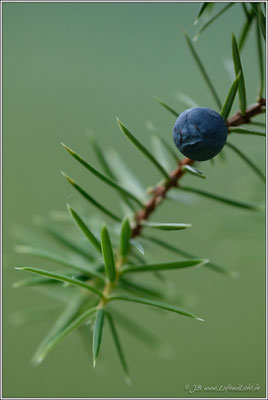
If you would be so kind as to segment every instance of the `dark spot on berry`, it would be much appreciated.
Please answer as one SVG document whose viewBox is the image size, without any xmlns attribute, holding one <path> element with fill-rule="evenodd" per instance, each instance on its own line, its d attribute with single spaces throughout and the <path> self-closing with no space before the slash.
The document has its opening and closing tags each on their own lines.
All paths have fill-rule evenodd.
<svg viewBox="0 0 268 400">
<path fill-rule="evenodd" d="M 182 144 L 183 140 L 182 135 L 182 131 L 180 128 L 179 133 L 179 143 Z"/>
</svg>

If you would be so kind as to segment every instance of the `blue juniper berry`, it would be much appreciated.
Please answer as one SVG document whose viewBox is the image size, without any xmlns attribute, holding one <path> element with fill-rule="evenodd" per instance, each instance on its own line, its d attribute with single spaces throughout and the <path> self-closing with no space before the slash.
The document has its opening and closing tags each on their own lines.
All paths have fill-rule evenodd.
<svg viewBox="0 0 268 400">
<path fill-rule="evenodd" d="M 184 111 L 180 114 L 175 123 L 173 131 L 173 138 L 176 146 L 182 154 L 191 159 L 197 161 L 204 161 L 212 158 L 220 152 L 225 144 L 228 133 L 226 123 L 220 114 L 210 108 L 204 107 L 199 107 L 195 108 L 191 108 Z"/>
</svg>

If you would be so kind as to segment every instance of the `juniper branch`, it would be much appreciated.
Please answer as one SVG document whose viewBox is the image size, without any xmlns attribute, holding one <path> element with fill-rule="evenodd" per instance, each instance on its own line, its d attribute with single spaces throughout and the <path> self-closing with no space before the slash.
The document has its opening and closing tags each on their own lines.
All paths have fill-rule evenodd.
<svg viewBox="0 0 268 400">
<path fill-rule="evenodd" d="M 185 170 L 183 167 L 186 165 L 193 165 L 194 161 L 186 157 L 179 162 L 177 168 L 170 173 L 168 178 L 165 182 L 158 185 L 153 189 L 151 191 L 152 196 L 150 200 L 145 204 L 144 208 L 138 211 L 135 216 L 135 223 L 132 229 L 132 237 L 135 237 L 141 234 L 142 228 L 143 228 L 142 221 L 148 220 L 150 216 L 154 211 L 162 202 L 171 188 L 178 187 L 178 183 L 181 177 L 185 174 Z M 238 112 L 228 119 L 226 122 L 227 127 L 238 126 L 243 124 L 247 124 L 251 122 L 251 118 L 263 112 L 265 108 L 266 104 L 266 99 L 262 98 L 256 103 L 249 106 L 246 110 L 244 115 Z M 229 134 L 231 133 L 229 130 Z"/>
<path fill-rule="evenodd" d="M 101 233 L 101 241 L 95 236 L 76 212 L 70 208 L 70 212 L 76 223 L 90 242 L 103 257 L 103 263 L 96 272 L 84 273 L 81 278 L 29 267 L 18 268 L 76 286 L 89 290 L 80 294 L 78 305 L 64 313 L 64 318 L 56 323 L 56 330 L 54 337 L 49 336 L 49 340 L 38 354 L 39 361 L 61 341 L 75 329 L 79 328 L 92 315 L 96 314 L 93 337 L 93 353 L 94 365 L 100 349 L 104 320 L 108 318 L 119 357 L 125 373 L 128 374 L 127 367 L 112 317 L 105 307 L 110 301 L 119 300 L 128 301 L 155 307 L 200 320 L 203 320 L 194 315 L 175 306 L 150 299 L 150 295 L 154 294 L 150 288 L 141 286 L 130 281 L 128 285 L 141 290 L 146 297 L 135 297 L 112 293 L 118 286 L 122 289 L 127 282 L 122 275 L 131 273 L 152 271 L 156 274 L 160 270 L 168 270 L 203 265 L 209 261 L 204 259 L 195 259 L 190 255 L 190 260 L 157 264 L 135 265 L 130 260 L 128 265 L 127 256 L 133 243 L 130 239 L 141 235 L 143 227 L 147 225 L 163 229 L 182 229 L 190 225 L 184 224 L 164 224 L 148 223 L 150 216 L 165 199 L 170 189 L 179 187 L 185 190 L 189 190 L 207 196 L 207 193 L 198 189 L 189 188 L 180 186 L 180 180 L 187 170 L 200 177 L 205 178 L 203 174 L 191 167 L 195 161 L 186 157 L 178 162 L 177 167 L 169 173 L 155 157 L 128 130 L 118 119 L 119 125 L 122 131 L 141 152 L 157 167 L 165 178 L 150 191 L 150 199 L 145 203 L 123 187 L 107 169 L 106 163 L 95 144 L 97 156 L 105 170 L 105 174 L 95 168 L 76 153 L 64 145 L 68 152 L 94 175 L 118 191 L 122 195 L 133 200 L 140 208 L 134 215 L 132 228 L 127 217 L 122 221 L 120 247 L 114 251 L 108 230 L 104 224 Z M 234 38 L 233 40 L 234 66 L 237 77 L 230 89 L 225 103 L 222 110 L 221 115 L 225 121 L 229 134 L 235 131 L 230 128 L 251 123 L 251 118 L 265 111 L 266 101 L 262 96 L 262 90 L 259 91 L 258 102 L 246 108 L 245 91 L 241 78 L 243 74 L 238 47 Z M 112 213 L 92 197 L 70 178 L 64 174 L 74 188 L 96 207 L 117 222 L 121 222 L 121 219 Z M 185 35 L 191 51 L 217 103 L 221 107 L 221 103 L 199 58 L 189 38 Z M 252 6 L 253 10 L 250 14 L 245 7 L 248 20 L 242 32 L 240 46 L 245 38 L 250 26 L 250 22 L 258 11 L 258 20 L 260 24 L 259 35 L 264 25 L 264 17 L 261 10 Z M 209 193 L 209 197 L 234 205 L 250 209 L 258 209 L 247 204 Z M 227 120 L 238 87 L 241 110 Z M 88 307 L 91 299 L 83 299 L 91 292 L 99 297 L 93 307 L 84 311 L 84 305 Z M 259 48 L 260 76 L 260 87 L 262 88 L 263 78 L 263 61 L 261 45 L 258 41 Z M 235 150 L 263 179 L 263 175 L 249 159 L 237 150 Z M 198 33 L 199 34 L 225 10 L 233 4 L 229 4 L 205 24 Z M 263 135 L 263 132 L 241 129 L 242 133 Z M 173 114 L 178 115 L 174 110 L 159 100 L 161 104 Z M 208 3 L 204 3 L 198 15 L 199 18 Z M 220 267 L 210 264 L 210 266 L 221 271 Z M 127 199 L 127 203 L 133 210 L 133 206 Z M 107 277 L 101 274 L 104 268 Z M 94 257 L 89 256 L 90 260 L 93 261 Z M 90 282 L 85 281 L 90 277 Z M 78 249 L 81 254 L 85 253 Z M 76 250 L 73 244 L 72 249 Z M 64 265 L 68 266 L 64 260 Z"/>
</svg>

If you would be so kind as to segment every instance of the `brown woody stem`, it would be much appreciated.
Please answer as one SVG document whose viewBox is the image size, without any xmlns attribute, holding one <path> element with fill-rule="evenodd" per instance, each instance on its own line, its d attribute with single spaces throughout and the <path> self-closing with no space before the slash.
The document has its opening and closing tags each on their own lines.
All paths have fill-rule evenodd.
<svg viewBox="0 0 268 400">
<path fill-rule="evenodd" d="M 144 205 L 144 208 L 138 211 L 135 216 L 135 224 L 132 228 L 132 237 L 136 237 L 140 234 L 143 227 L 141 221 L 148 220 L 150 216 L 153 212 L 165 198 L 168 191 L 173 187 L 178 186 L 179 179 L 183 176 L 185 172 L 183 168 L 186 165 L 191 165 L 195 162 L 189 158 L 185 158 L 179 162 L 177 168 L 170 173 L 169 178 L 165 182 L 158 185 L 151 191 L 152 195 L 151 199 Z M 239 111 L 229 119 L 226 122 L 227 127 L 237 126 L 251 122 L 251 118 L 263 112 L 266 104 L 266 100 L 261 98 L 258 102 L 248 107 L 244 116 Z"/>
</svg>

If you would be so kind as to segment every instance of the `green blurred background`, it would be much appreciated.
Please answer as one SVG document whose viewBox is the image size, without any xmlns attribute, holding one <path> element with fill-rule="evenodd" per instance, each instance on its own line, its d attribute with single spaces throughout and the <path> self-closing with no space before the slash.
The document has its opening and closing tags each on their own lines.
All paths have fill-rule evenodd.
<svg viewBox="0 0 268 400">
<path fill-rule="evenodd" d="M 21 226 L 38 231 L 32 222 L 35 215 L 47 216 L 51 210 L 66 211 L 66 202 L 81 205 L 83 212 L 96 213 L 93 208 L 80 199 L 60 174 L 61 169 L 80 182 L 113 210 L 118 211 L 117 197 L 75 163 L 59 145 L 62 141 L 95 163 L 96 161 L 85 133 L 91 129 L 105 148 L 115 147 L 124 159 L 147 186 L 159 182 L 159 175 L 122 135 L 116 123 L 117 115 L 144 144 L 150 146 L 150 136 L 145 126 L 147 121 L 152 121 L 171 143 L 174 118 L 152 98 L 158 96 L 180 112 L 185 108 L 176 99 L 177 92 L 183 92 L 194 98 L 199 106 L 216 107 L 189 52 L 182 34 L 185 29 L 192 37 L 196 30 L 193 24 L 200 3 L 4 3 L 3 9 L 3 227 L 4 261 L 3 310 L 3 397 L 265 397 L 265 230 L 264 213 L 247 211 L 193 196 L 185 203 L 171 203 L 164 205 L 156 212 L 155 220 L 191 222 L 193 227 L 185 231 L 159 235 L 189 251 L 240 273 L 239 279 L 229 278 L 206 269 L 196 269 L 168 273 L 179 290 L 195 295 L 189 309 L 205 318 L 205 323 L 185 318 L 158 314 L 140 305 L 122 305 L 132 316 L 167 340 L 175 349 L 172 359 L 163 359 L 120 330 L 133 381 L 131 386 L 125 385 L 119 363 L 111 343 L 110 335 L 105 331 L 99 362 L 95 370 L 76 334 L 69 338 L 37 368 L 31 365 L 30 360 L 36 348 L 51 326 L 51 322 L 14 327 L 10 322 L 11 314 L 26 307 L 52 305 L 53 300 L 34 290 L 12 289 L 12 283 L 22 276 L 12 267 L 27 264 L 46 267 L 46 263 L 13 253 L 16 242 L 12 234 Z M 221 194 L 256 204 L 264 204 L 264 185 L 236 155 L 226 148 L 226 163 L 216 157 L 214 165 L 209 162 L 200 163 L 199 168 L 208 176 L 206 181 L 186 176 L 184 182 Z M 201 36 L 195 45 L 223 101 L 231 81 L 224 64 L 231 56 L 231 31 L 238 35 L 244 18 L 241 6 L 236 4 Z M 258 76 L 254 30 L 251 33 L 242 54 L 249 103 L 255 102 Z M 264 139 L 231 135 L 230 141 L 240 147 L 264 170 L 265 164 Z M 235 393 L 196 392 L 191 394 L 184 385 L 247 385 L 260 385 L 259 392 Z M 162 251 L 158 259 L 175 259 L 173 255 Z"/>
</svg>

